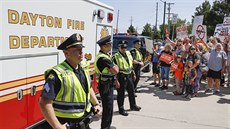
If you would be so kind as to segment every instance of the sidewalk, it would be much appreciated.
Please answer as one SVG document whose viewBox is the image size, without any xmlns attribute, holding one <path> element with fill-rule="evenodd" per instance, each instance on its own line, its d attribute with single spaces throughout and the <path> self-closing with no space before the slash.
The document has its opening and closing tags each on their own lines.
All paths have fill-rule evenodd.
<svg viewBox="0 0 230 129">
<path fill-rule="evenodd" d="M 158 87 L 154 87 L 153 85 L 148 85 L 152 82 L 151 78 L 150 80 L 147 79 L 151 76 L 151 72 L 142 74 L 141 79 L 138 86 L 141 93 L 137 93 L 136 101 L 138 105 L 142 107 L 141 112 L 131 111 L 129 109 L 129 105 L 127 96 L 125 99 L 125 109 L 127 109 L 129 114 L 128 116 L 123 116 L 118 113 L 117 101 L 114 99 L 114 112 L 112 125 L 118 129 L 230 129 L 230 87 L 222 87 L 221 90 L 222 94 L 218 96 L 211 94 L 204 94 L 204 86 L 207 85 L 202 83 L 201 90 L 198 94 L 198 96 L 193 98 L 189 101 L 181 96 L 174 96 L 172 92 L 176 89 L 170 84 L 168 90 L 161 91 Z M 92 129 L 100 129 L 100 120 L 94 122 L 90 124 Z M 116 97 L 116 90 L 115 92 L 115 99 Z"/>
</svg>

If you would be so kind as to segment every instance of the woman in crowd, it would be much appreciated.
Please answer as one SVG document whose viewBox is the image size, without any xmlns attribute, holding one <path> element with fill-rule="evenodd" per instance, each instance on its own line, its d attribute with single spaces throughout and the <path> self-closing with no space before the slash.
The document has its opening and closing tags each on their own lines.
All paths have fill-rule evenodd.
<svg viewBox="0 0 230 129">
<path fill-rule="evenodd" d="M 208 63 L 208 68 L 209 68 L 207 76 L 208 78 L 208 86 L 209 88 L 205 90 L 205 94 L 206 93 L 212 92 L 213 80 L 215 81 L 216 91 L 215 89 L 214 94 L 220 94 L 220 84 L 221 74 L 223 74 L 226 66 L 227 56 L 225 52 L 226 51 L 223 51 L 222 45 L 219 43 L 218 42 L 215 46 L 215 49 L 211 49 L 210 56 Z"/>
<path fill-rule="evenodd" d="M 161 90 L 168 89 L 169 79 L 169 73 L 171 64 L 163 61 L 160 61 L 161 71 L 162 86 L 160 88 Z M 165 49 L 161 52 L 161 56 L 163 53 L 170 55 L 172 55 L 171 50 L 172 48 L 170 44 L 166 44 L 165 47 Z"/>
<path fill-rule="evenodd" d="M 197 55 L 196 48 L 193 46 L 191 46 L 189 50 L 189 54 L 187 60 L 188 61 L 192 61 L 193 63 L 193 65 L 190 69 L 190 70 L 195 68 L 197 73 L 197 76 L 195 80 L 196 86 L 195 84 L 195 89 L 194 93 L 197 93 L 200 88 L 201 71 L 200 70 L 199 66 L 201 58 L 200 57 L 198 53 Z"/>
</svg>

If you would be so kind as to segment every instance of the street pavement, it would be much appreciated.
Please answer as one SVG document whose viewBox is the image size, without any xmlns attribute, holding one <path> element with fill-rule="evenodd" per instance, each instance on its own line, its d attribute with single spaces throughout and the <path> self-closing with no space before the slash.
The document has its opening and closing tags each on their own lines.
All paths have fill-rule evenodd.
<svg viewBox="0 0 230 129">
<path fill-rule="evenodd" d="M 230 87 L 221 87 L 221 95 L 213 95 L 212 93 L 204 94 L 204 90 L 207 85 L 205 82 L 202 82 L 201 89 L 197 95 L 197 97 L 194 97 L 189 100 L 180 96 L 174 96 L 172 92 L 176 89 L 173 85 L 169 85 L 169 89 L 162 91 L 157 87 L 152 86 L 154 85 L 149 85 L 152 81 L 151 76 L 151 72 L 148 73 L 143 73 L 137 89 L 141 92 L 137 94 L 136 101 L 137 105 L 142 107 L 141 111 L 130 111 L 129 106 L 128 97 L 125 98 L 125 108 L 129 114 L 128 116 L 123 116 L 118 113 L 118 110 L 116 98 L 116 92 L 115 90 L 114 110 L 112 126 L 118 129 L 230 129 Z M 97 120 L 90 124 L 91 129 L 100 129 L 101 120 Z"/>
</svg>

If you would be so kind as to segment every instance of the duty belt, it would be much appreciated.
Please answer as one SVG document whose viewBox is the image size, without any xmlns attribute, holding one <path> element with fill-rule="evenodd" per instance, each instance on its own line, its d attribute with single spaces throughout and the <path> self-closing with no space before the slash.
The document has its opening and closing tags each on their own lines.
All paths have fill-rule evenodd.
<svg viewBox="0 0 230 129">
<path fill-rule="evenodd" d="M 100 76 L 100 80 L 106 81 L 111 80 L 111 81 L 115 79 L 115 75 L 113 74 L 103 74 L 101 75 Z"/>
<path fill-rule="evenodd" d="M 133 70 L 131 69 L 120 69 L 119 72 L 124 72 L 129 73 Z"/>
</svg>

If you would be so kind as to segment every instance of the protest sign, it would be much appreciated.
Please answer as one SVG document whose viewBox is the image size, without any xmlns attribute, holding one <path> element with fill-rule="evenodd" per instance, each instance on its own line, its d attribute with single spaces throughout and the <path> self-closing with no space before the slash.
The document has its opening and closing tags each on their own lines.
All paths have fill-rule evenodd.
<svg viewBox="0 0 230 129">
<path fill-rule="evenodd" d="M 171 65 L 170 70 L 175 71 L 177 68 L 179 64 L 177 62 L 173 62 Z"/>
<path fill-rule="evenodd" d="M 198 36 L 196 34 L 196 30 L 198 25 L 202 25 L 203 23 L 203 19 L 204 15 L 199 15 L 201 16 L 196 16 L 195 15 L 193 24 L 192 33 L 193 35 Z"/>
<path fill-rule="evenodd" d="M 230 24 L 230 17 L 224 17 L 223 24 Z"/>
<path fill-rule="evenodd" d="M 207 42 L 207 29 L 206 25 L 198 25 L 196 31 L 196 37 L 203 41 L 203 42 Z"/>
<path fill-rule="evenodd" d="M 171 64 L 169 63 L 173 60 L 173 56 L 165 53 L 163 52 L 160 57 L 160 60 L 166 62 L 167 64 Z"/>
<path fill-rule="evenodd" d="M 180 26 L 182 27 L 177 27 L 176 30 L 176 37 L 179 39 L 188 37 L 188 33 L 187 26 Z"/>
</svg>

